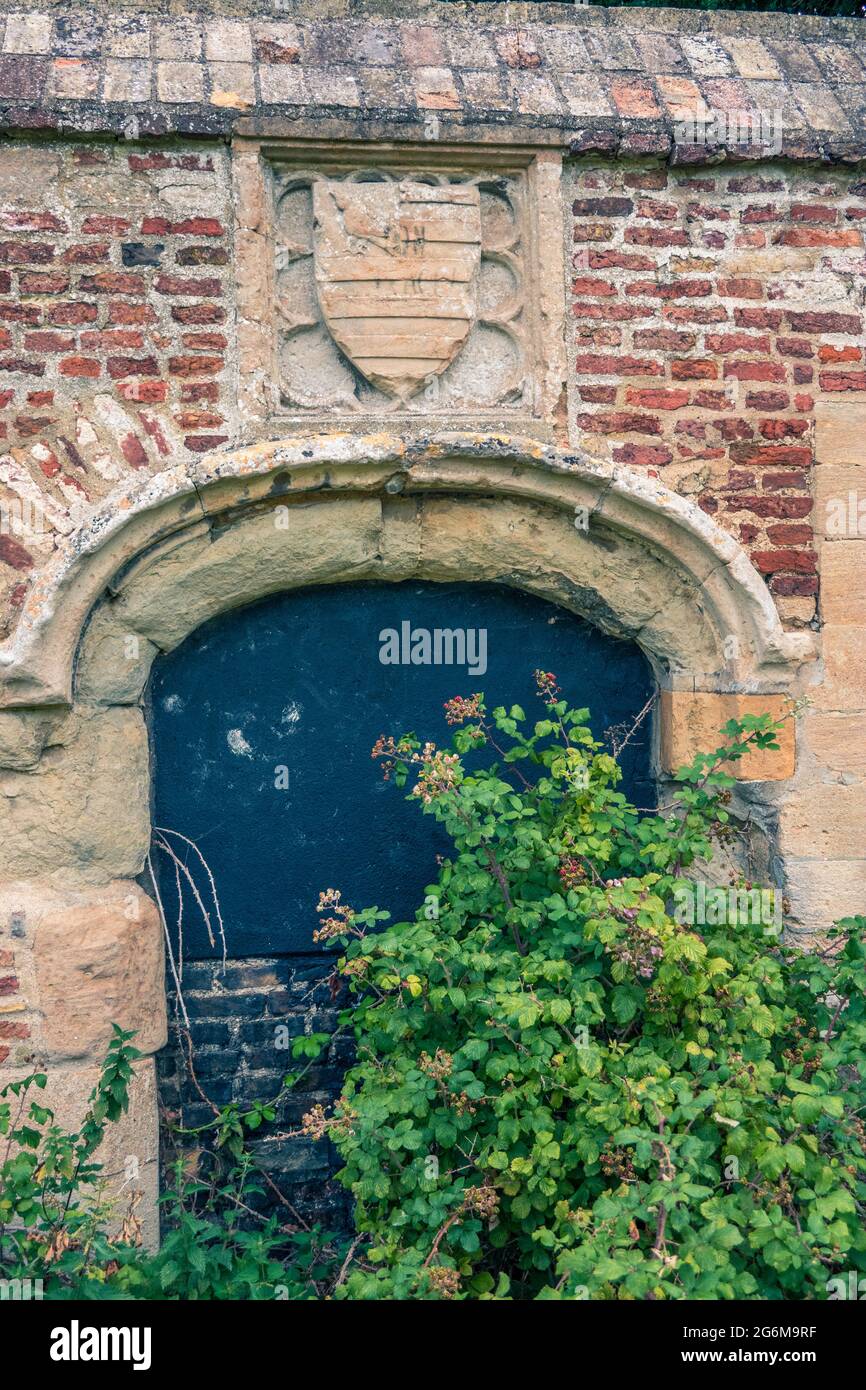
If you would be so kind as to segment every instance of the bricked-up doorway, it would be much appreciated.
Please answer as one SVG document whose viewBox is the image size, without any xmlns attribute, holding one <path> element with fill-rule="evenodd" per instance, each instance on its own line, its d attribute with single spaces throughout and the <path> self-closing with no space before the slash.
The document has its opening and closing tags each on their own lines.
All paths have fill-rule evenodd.
<svg viewBox="0 0 866 1390">
<path fill-rule="evenodd" d="M 654 688 L 649 665 L 637 646 L 606 636 L 575 615 L 527 593 L 488 584 L 411 583 L 337 585 L 291 592 L 212 620 L 154 666 L 149 692 L 154 825 L 179 833 L 166 836 L 207 903 L 211 901 L 207 873 L 183 835 L 200 848 L 214 876 L 225 928 L 227 965 L 212 944 L 186 880 L 181 942 L 178 938 L 178 876 L 169 855 L 157 852 L 161 891 L 177 957 L 183 956 L 182 991 L 190 1026 L 197 1082 L 216 1105 L 272 1098 L 291 1062 L 285 1041 L 303 1032 L 333 1032 L 339 1007 L 329 983 L 334 955 L 313 944 L 319 889 L 336 885 L 356 907 L 376 903 L 398 920 L 413 916 L 448 844 L 433 822 L 382 777 L 369 752 L 379 734 L 412 731 L 441 743 L 450 737 L 441 706 L 448 697 L 484 690 L 492 701 L 521 704 L 531 719 L 541 714 L 532 676 L 535 667 L 554 671 L 573 703 L 590 707 L 595 734 L 633 722 Z M 314 1103 L 333 1101 L 352 1050 L 348 1038 L 335 1042 L 280 1107 L 276 1122 L 257 1134 L 254 1148 L 274 1185 L 306 1219 L 342 1224 L 348 1215 L 345 1194 L 332 1180 L 336 1157 L 323 1143 L 281 1138 Z M 382 634 L 407 622 L 413 630 L 465 632 L 475 665 L 382 664 Z M 189 1072 L 176 1016 L 158 1066 L 161 1106 L 189 1127 L 212 1118 Z M 646 720 L 624 754 L 627 792 L 645 806 L 654 796 L 650 767 L 652 723 Z M 176 1015 L 177 987 L 168 968 L 169 1016 Z"/>
</svg>

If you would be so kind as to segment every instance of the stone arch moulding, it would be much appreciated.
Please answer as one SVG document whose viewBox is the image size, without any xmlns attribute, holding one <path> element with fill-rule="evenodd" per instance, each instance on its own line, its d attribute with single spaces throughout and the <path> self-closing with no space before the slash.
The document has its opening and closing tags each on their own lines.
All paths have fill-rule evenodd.
<svg viewBox="0 0 866 1390">
<path fill-rule="evenodd" d="M 741 546 L 693 503 L 648 478 L 520 437 L 449 434 L 417 436 L 332 434 L 265 443 L 184 463 L 110 497 L 88 524 L 66 539 L 29 594 L 14 636 L 0 648 L 0 709 L 68 706 L 74 696 L 98 704 L 136 704 L 145 685 L 152 659 L 215 614 L 291 587 L 372 578 L 484 579 L 526 588 L 577 612 L 610 633 L 637 641 L 649 657 L 663 690 L 759 695 L 790 690 L 802 663 L 814 656 L 810 635 L 785 633 L 772 600 Z"/>
</svg>

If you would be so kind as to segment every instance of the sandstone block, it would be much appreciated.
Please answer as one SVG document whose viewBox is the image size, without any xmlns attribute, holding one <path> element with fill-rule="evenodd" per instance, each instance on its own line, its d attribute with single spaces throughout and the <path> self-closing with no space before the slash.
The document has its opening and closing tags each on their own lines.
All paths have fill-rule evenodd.
<svg viewBox="0 0 866 1390">
<path fill-rule="evenodd" d="M 100 888 L 59 889 L 44 883 L 13 882 L 0 886 L 0 925 L 4 930 L 13 918 L 16 924 L 15 956 L 32 1019 L 35 1050 L 49 1062 L 101 1058 L 112 1036 L 112 1024 L 136 1032 L 135 1047 L 148 1054 L 165 1045 L 166 1029 L 162 925 L 154 902 L 132 881 L 116 881 Z"/>
<path fill-rule="evenodd" d="M 789 708 L 789 701 L 781 694 L 753 695 L 721 694 L 706 692 L 662 691 L 660 703 L 660 752 L 663 771 L 673 772 L 693 759 L 696 753 L 711 751 L 725 741 L 719 731 L 729 720 L 768 713 L 775 719 L 783 717 Z M 795 730 L 793 720 L 787 720 L 777 737 L 778 750 L 753 750 L 738 762 L 727 765 L 724 770 L 740 781 L 782 780 L 793 776 L 795 764 Z"/>
</svg>

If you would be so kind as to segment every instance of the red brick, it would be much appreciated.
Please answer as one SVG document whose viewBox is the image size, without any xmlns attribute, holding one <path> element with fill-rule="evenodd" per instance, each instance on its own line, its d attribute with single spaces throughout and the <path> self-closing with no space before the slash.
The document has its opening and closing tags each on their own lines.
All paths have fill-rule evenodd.
<svg viewBox="0 0 866 1390">
<path fill-rule="evenodd" d="M 746 495 L 729 499 L 727 505 L 728 511 L 748 511 L 762 518 L 796 519 L 805 517 L 811 512 L 813 505 L 812 497 L 785 497 L 778 495 Z"/>
<path fill-rule="evenodd" d="M 52 324 L 63 326 L 77 325 L 94 321 L 98 315 L 98 309 L 96 305 L 78 301 L 69 301 L 52 305 L 49 309 L 47 317 Z"/>
<path fill-rule="evenodd" d="M 122 217 L 109 215 L 91 215 L 84 219 L 81 230 L 83 235 L 91 235 L 110 234 L 119 236 L 127 232 L 131 226 L 130 220 Z"/>
<path fill-rule="evenodd" d="M 146 217 L 141 223 L 141 232 L 145 235 L 182 235 L 220 237 L 225 233 L 222 223 L 217 219 L 205 217 L 193 217 L 173 223 L 161 217 Z"/>
<path fill-rule="evenodd" d="M 111 329 L 105 330 L 86 331 L 81 334 L 80 343 L 82 348 L 90 350 L 128 348 L 139 348 L 143 346 L 144 336 L 139 329 Z"/>
<path fill-rule="evenodd" d="M 740 220 L 743 225 L 761 224 L 779 220 L 781 215 L 776 206 L 768 204 L 764 205 L 750 205 L 743 210 L 740 215 Z"/>
<path fill-rule="evenodd" d="M 626 444 L 614 448 L 613 453 L 614 462 L 628 466 L 648 468 L 658 468 L 663 467 L 672 461 L 673 455 L 670 450 L 662 446 Z"/>
<path fill-rule="evenodd" d="M 575 217 L 626 217 L 634 211 L 634 203 L 630 198 L 607 196 L 584 198 L 578 199 L 573 203 L 572 210 Z"/>
<path fill-rule="evenodd" d="M 663 367 L 661 363 L 649 359 L 618 355 L 601 355 L 578 353 L 575 359 L 575 367 L 578 372 L 585 372 L 593 374 L 632 376 L 637 375 L 659 376 L 663 374 Z"/>
<path fill-rule="evenodd" d="M 770 526 L 767 530 L 768 539 L 775 545 L 784 546 L 807 546 L 811 543 L 813 536 L 812 528 L 808 525 L 798 525 L 789 523 Z"/>
<path fill-rule="evenodd" d="M 770 338 L 765 335 L 756 335 L 743 332 L 728 332 L 730 333 L 706 334 L 706 346 L 707 350 L 721 354 L 741 351 L 770 352 Z"/>
<path fill-rule="evenodd" d="M 588 255 L 588 266 L 589 270 L 615 268 L 638 271 L 653 271 L 656 262 L 651 258 L 637 253 L 630 253 L 614 250 L 593 248 L 587 253 L 579 253 Z"/>
<path fill-rule="evenodd" d="M 203 303 L 195 305 L 179 306 L 172 306 L 171 315 L 174 320 L 181 323 L 192 324 L 223 323 L 226 316 L 225 311 L 221 306 L 214 304 Z"/>
<path fill-rule="evenodd" d="M 149 381 L 122 381 L 118 383 L 117 391 L 125 399 L 131 401 L 150 404 L 164 402 L 168 393 L 168 383 L 156 380 Z"/>
<path fill-rule="evenodd" d="M 842 373 L 829 371 L 819 373 L 819 382 L 822 389 L 829 392 L 854 391 L 866 391 L 866 371 Z"/>
<path fill-rule="evenodd" d="M 131 172 L 161 170 L 172 168 L 213 172 L 214 167 L 212 157 L 199 155 L 170 155 L 159 152 L 152 152 L 145 155 L 132 154 L 128 156 L 128 162 Z"/>
<path fill-rule="evenodd" d="M 27 351 L 40 352 L 53 352 L 68 351 L 74 347 L 76 342 L 75 335 L 64 334 L 48 331 L 37 331 L 24 334 L 24 346 Z"/>
<path fill-rule="evenodd" d="M 749 299 L 764 299 L 764 287 L 762 282 L 755 278 L 736 277 L 728 279 L 719 280 L 718 291 L 721 296 L 726 298 Z"/>
<path fill-rule="evenodd" d="M 115 324 L 148 324 L 156 321 L 156 313 L 150 305 L 138 303 L 128 303 L 121 301 L 111 301 L 108 307 L 108 322 Z"/>
<path fill-rule="evenodd" d="M 790 210 L 791 219 L 796 222 L 831 224 L 837 222 L 837 213 L 834 209 L 824 205 L 802 204 L 794 203 Z"/>
<path fill-rule="evenodd" d="M 655 418 L 636 413 L 622 411 L 604 413 L 579 415 L 577 421 L 580 426 L 594 432 L 605 433 L 638 433 L 657 435 L 662 432 L 661 423 Z"/>
<path fill-rule="evenodd" d="M 0 262 L 7 265 L 34 265 L 47 264 L 53 261 L 55 252 L 54 246 L 46 243 L 28 243 L 16 241 L 0 241 Z"/>
<path fill-rule="evenodd" d="M 812 466 L 812 453 L 808 447 L 789 445 L 766 445 L 757 443 L 734 446 L 731 451 L 733 461 L 748 466 L 804 469 Z"/>
<path fill-rule="evenodd" d="M 748 176 L 738 176 L 730 178 L 727 185 L 729 192 L 739 194 L 773 193 L 784 192 L 786 187 L 781 179 L 768 179 L 762 176 Z"/>
<path fill-rule="evenodd" d="M 735 360 L 726 362 L 724 366 L 724 374 L 725 378 L 732 377 L 746 381 L 784 382 L 786 378 L 786 371 L 784 365 L 768 361 L 755 362 Z"/>
<path fill-rule="evenodd" d="M 863 246 L 863 235 L 856 230 L 827 231 L 811 227 L 801 226 L 778 232 L 774 238 L 776 244 L 794 247 L 815 247 L 824 246 L 840 248 Z"/>
<path fill-rule="evenodd" d="M 616 286 L 601 277 L 584 276 L 575 278 L 572 283 L 572 294 L 600 297 L 616 296 L 618 292 Z"/>
<path fill-rule="evenodd" d="M 776 346 L 780 355 L 803 359 L 808 359 L 814 356 L 814 347 L 807 339 L 797 338 L 780 338 L 776 339 Z"/>
<path fill-rule="evenodd" d="M 839 347 L 829 344 L 824 344 L 819 347 L 818 355 L 821 362 L 837 364 L 862 361 L 862 348 L 852 345 Z"/>
<path fill-rule="evenodd" d="M 637 216 L 650 220 L 663 221 L 676 220 L 679 214 L 679 207 L 675 204 L 662 202 L 655 199 L 641 199 L 637 206 Z"/>
<path fill-rule="evenodd" d="M 187 403 L 194 403 L 205 401 L 213 403 L 219 399 L 219 385 L 215 381 L 181 384 L 181 401 Z"/>
<path fill-rule="evenodd" d="M 18 372 L 24 375 L 39 376 L 44 375 L 45 365 L 41 362 L 21 357 L 13 356 L 0 358 L 0 371 Z"/>
<path fill-rule="evenodd" d="M 692 349 L 696 343 L 696 335 L 671 329 L 651 328 L 649 329 L 636 329 L 633 335 L 633 343 L 635 348 L 666 351 L 686 351 Z"/>
<path fill-rule="evenodd" d="M 764 438 L 771 439 L 800 438 L 808 432 L 809 422 L 805 420 L 778 419 L 759 420 L 758 430 Z"/>
<path fill-rule="evenodd" d="M 121 451 L 131 467 L 143 469 L 149 467 L 149 458 L 139 438 L 133 433 L 128 433 L 121 441 Z"/>
<path fill-rule="evenodd" d="M 808 490 L 810 486 L 809 478 L 804 474 L 797 472 L 786 472 L 782 473 L 769 473 L 764 475 L 763 480 L 764 489 L 769 491 L 794 490 Z"/>
<path fill-rule="evenodd" d="M 126 356 L 108 356 L 107 365 L 108 374 L 114 379 L 119 379 L 132 376 L 153 376 L 157 374 L 159 369 L 156 359 L 152 356 L 143 358 L 134 358 Z"/>
<path fill-rule="evenodd" d="M 579 319 L 594 319 L 605 322 L 621 322 L 651 317 L 651 310 L 649 306 L 645 307 L 620 303 L 605 302 L 599 303 L 590 303 L 578 302 L 573 305 L 573 315 Z"/>
<path fill-rule="evenodd" d="M 68 230 L 67 224 L 50 212 L 41 212 L 6 210 L 0 216 L 0 226 L 7 231 L 47 231 L 64 232 Z"/>
<path fill-rule="evenodd" d="M 37 306 L 24 304 L 16 302 L 2 302 L 0 306 L 0 319 L 12 322 L 19 322 L 34 325 L 41 322 L 42 312 Z"/>
<path fill-rule="evenodd" d="M 773 592 L 782 596 L 812 596 L 818 593 L 818 580 L 816 576 L 799 576 L 783 574 L 774 575 L 770 583 L 770 587 Z"/>
<path fill-rule="evenodd" d="M 616 402 L 617 386 L 608 386 L 588 385 L 581 382 L 578 389 L 581 400 L 588 403 L 603 404 L 612 404 Z"/>
<path fill-rule="evenodd" d="M 0 1038 L 7 1039 L 24 1039 L 30 1036 L 30 1027 L 26 1022 L 18 1020 L 10 1020 L 0 1019 Z M 3 953 L 3 955 L 10 954 L 10 960 L 5 962 L 0 961 L 0 964 L 12 964 L 11 953 Z"/>
<path fill-rule="evenodd" d="M 62 272 L 53 272 L 21 271 L 19 275 L 19 291 L 23 294 L 53 294 L 64 293 L 68 290 L 70 282 L 69 275 Z"/>
<path fill-rule="evenodd" d="M 777 572 L 792 573 L 813 573 L 816 568 L 816 557 L 813 553 L 795 550 L 752 551 L 751 560 L 762 574 L 772 574 Z"/>
<path fill-rule="evenodd" d="M 722 306 L 700 306 L 671 304 L 665 306 L 663 310 L 663 316 L 671 321 L 699 325 L 716 324 L 728 321 L 728 313 Z"/>
<path fill-rule="evenodd" d="M 858 334 L 862 331 L 862 320 L 859 315 L 830 311 L 787 311 L 786 316 L 789 326 L 796 331 L 817 334 L 827 333 Z"/>
<path fill-rule="evenodd" d="M 712 291 L 712 284 L 709 280 L 699 279 L 693 280 L 677 279 L 669 284 L 648 280 L 633 280 L 626 288 L 626 294 L 630 296 L 644 295 L 656 298 L 671 300 L 685 298 L 698 298 L 708 296 Z"/>
<path fill-rule="evenodd" d="M 96 359 L 80 356 L 72 356 L 61 361 L 59 365 L 60 373 L 65 376 L 79 378 L 98 378 L 101 372 L 101 365 Z"/>
<path fill-rule="evenodd" d="M 702 359 L 674 359 L 671 363 L 671 375 L 674 380 L 712 380 L 718 377 L 718 365 L 713 361 Z"/>
<path fill-rule="evenodd" d="M 745 328 L 769 329 L 778 330 L 782 321 L 782 311 L 747 307 L 737 307 L 734 311 L 734 319 L 737 326 Z"/>
<path fill-rule="evenodd" d="M 206 452 L 227 441 L 228 435 L 211 434 L 198 436 L 189 435 L 184 438 L 184 443 L 186 447 L 195 452 Z"/>
<path fill-rule="evenodd" d="M 191 332 L 181 334 L 183 345 L 189 349 L 206 350 L 225 350 L 228 344 L 226 338 L 222 333 L 212 332 Z"/>
<path fill-rule="evenodd" d="M 688 404 L 689 398 L 689 392 L 684 390 L 680 391 L 648 388 L 647 389 L 629 388 L 626 394 L 627 403 L 641 408 L 652 409 L 672 410 L 679 409 Z"/>
<path fill-rule="evenodd" d="M 223 293 L 221 281 L 215 278 L 202 278 L 180 277 L 168 275 L 161 275 L 157 277 L 155 287 L 156 291 L 161 294 L 193 297 L 208 297 L 219 296 Z"/>
<path fill-rule="evenodd" d="M 788 409 L 790 402 L 787 392 L 749 392 L 746 397 L 746 408 L 752 410 L 764 410 L 771 411 Z"/>
<path fill-rule="evenodd" d="M 177 417 L 177 421 L 181 428 L 190 430 L 199 429 L 216 428 L 224 423 L 224 417 L 217 412 L 202 410 L 189 410 L 180 412 Z"/>
<path fill-rule="evenodd" d="M 64 251 L 60 260 L 65 264 L 88 264 L 107 261 L 109 257 L 108 243 L 95 243 L 89 244 L 80 244 L 71 246 Z"/>
<path fill-rule="evenodd" d="M 79 282 L 80 291 L 87 293 L 104 293 L 139 296 L 146 294 L 146 284 L 142 275 L 113 271 L 108 271 L 82 276 Z"/>
<path fill-rule="evenodd" d="M 34 561 L 30 553 L 16 540 L 11 536 L 0 534 L 0 562 L 20 571 L 32 568 Z"/>
<path fill-rule="evenodd" d="M 223 369 L 224 360 L 221 356 L 195 355 L 170 357 L 167 367 L 171 376 L 196 377 L 213 375 Z"/>
<path fill-rule="evenodd" d="M 671 230 L 649 226 L 630 226 L 625 229 L 625 241 L 631 244 L 653 246 L 661 248 L 668 247 L 683 247 L 689 244 L 687 233 L 682 229 Z"/>
</svg>

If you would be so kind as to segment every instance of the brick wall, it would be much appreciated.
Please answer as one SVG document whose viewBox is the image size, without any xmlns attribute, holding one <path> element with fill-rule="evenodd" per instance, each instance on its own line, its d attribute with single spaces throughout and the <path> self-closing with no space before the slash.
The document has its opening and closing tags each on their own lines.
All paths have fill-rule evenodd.
<svg viewBox="0 0 866 1390">
<path fill-rule="evenodd" d="M 570 193 L 573 213 L 571 351 L 574 438 L 602 456 L 649 473 L 696 501 L 744 544 L 786 618 L 797 625 L 813 619 L 818 585 L 811 494 L 815 396 L 866 390 L 862 315 L 866 290 L 866 181 L 843 173 L 792 173 L 781 168 L 688 170 L 608 166 L 575 164 Z"/>
<path fill-rule="evenodd" d="M 49 556 L 58 536 L 70 531 L 122 477 L 153 472 L 227 441 L 226 392 L 231 356 L 231 225 L 227 155 L 219 148 L 159 150 L 61 146 L 6 147 L 0 154 L 0 501 L 19 507 L 29 499 L 44 506 L 43 533 L 24 537 L 7 525 L 0 536 L 0 635 L 6 635 L 24 598 L 27 576 Z"/>
<path fill-rule="evenodd" d="M 340 1000 L 332 999 L 330 979 L 334 960 L 323 953 L 250 959 L 229 962 L 224 972 L 216 962 L 194 961 L 184 965 L 183 991 L 194 1052 L 195 1081 L 187 1063 L 187 1049 L 174 1022 L 170 1029 L 169 1044 L 158 1057 L 160 1107 L 164 1116 L 185 1127 L 203 1125 L 214 1117 L 198 1088 L 219 1108 L 235 1101 L 243 1111 L 254 1101 L 267 1101 L 279 1095 L 286 1072 L 304 1072 L 303 1080 L 278 1103 L 275 1121 L 256 1130 L 250 1147 L 274 1188 L 265 1185 L 265 1198 L 250 1198 L 253 1207 L 274 1211 L 286 1225 L 320 1222 L 326 1230 L 339 1231 L 348 1225 L 349 1201 L 346 1191 L 332 1179 L 341 1163 L 330 1142 L 284 1136 L 300 1128 L 302 1117 L 314 1104 L 332 1105 L 340 1091 L 344 1071 L 353 1056 L 351 1039 L 337 1036 L 315 1062 L 291 1060 L 290 1040 L 306 1032 L 336 1033 Z M 178 1153 L 195 1148 L 195 1141 L 166 1138 L 164 1129 L 162 1160 L 165 1167 Z M 176 1019 L 175 995 L 169 983 L 169 1016 Z"/>
</svg>

